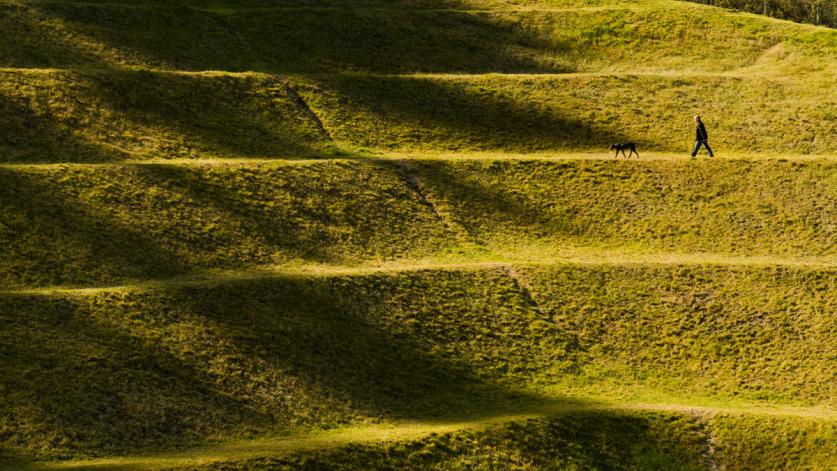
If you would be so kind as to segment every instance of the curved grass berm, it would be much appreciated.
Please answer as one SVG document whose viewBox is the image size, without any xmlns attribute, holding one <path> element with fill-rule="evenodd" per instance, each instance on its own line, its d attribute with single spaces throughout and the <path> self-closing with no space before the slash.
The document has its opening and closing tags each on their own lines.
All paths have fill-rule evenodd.
<svg viewBox="0 0 837 471">
<path fill-rule="evenodd" d="M 659 0 L 385 0 L 109 1 L 0 1 L 0 343 L 0 469 L 547 469 L 834 469 L 837 308 L 837 162 L 835 135 L 837 31 L 680 2 Z M 693 114 L 703 114 L 718 158 L 689 161 Z M 610 143 L 635 141 L 643 158 L 629 162 L 606 155 Z"/>
</svg>

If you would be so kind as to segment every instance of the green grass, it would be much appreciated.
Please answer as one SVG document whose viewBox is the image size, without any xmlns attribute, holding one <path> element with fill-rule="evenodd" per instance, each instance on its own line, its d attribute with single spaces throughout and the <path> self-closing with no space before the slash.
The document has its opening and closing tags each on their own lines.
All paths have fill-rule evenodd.
<svg viewBox="0 0 837 471">
<path fill-rule="evenodd" d="M 828 30 L 774 21 L 750 15 L 731 15 L 723 11 L 687 4 L 677 5 L 656 1 L 629 3 L 607 2 L 605 10 L 553 11 L 516 10 L 467 11 L 462 9 L 493 7 L 484 3 L 449 1 L 449 6 L 460 10 L 434 11 L 396 7 L 384 8 L 284 8 L 252 11 L 233 9 L 213 11 L 175 6 L 123 5 L 62 2 L 4 2 L 2 20 L 5 40 L 0 39 L 0 65 L 14 67 L 141 66 L 172 69 L 282 72 L 367 71 L 395 73 L 412 72 L 552 72 L 609 70 L 728 70 L 748 65 L 775 43 L 817 40 L 833 55 L 834 33 Z M 577 7 L 576 2 L 530 2 L 530 7 Z M 808 52 L 823 52 L 822 47 L 805 47 Z"/>
<path fill-rule="evenodd" d="M 514 151 L 602 149 L 618 139 L 638 142 L 642 149 L 688 152 L 692 140 L 691 115 L 704 114 L 718 151 L 833 153 L 835 58 L 837 32 L 691 5 L 649 1 L 607 4 L 605 10 L 549 11 L 529 8 L 485 11 L 406 9 L 385 3 L 383 8 L 291 8 L 213 11 L 188 7 L 57 2 L 1 3 L 0 66 L 6 66 L 0 88 L 0 157 L 3 161 L 78 162 L 180 157 L 280 157 L 334 152 L 326 132 L 342 147 L 393 150 L 497 150 Z M 285 77 L 271 74 L 288 74 L 325 125 L 325 132 L 285 93 Z M 242 72 L 242 74 L 186 74 L 182 71 Z M 540 7 L 566 7 L 565 3 L 534 4 Z M 385 75 L 435 73 L 431 76 Z M 513 76 L 481 75 L 502 72 Z"/>
<path fill-rule="evenodd" d="M 837 427 L 833 420 L 804 420 L 793 418 L 760 418 L 719 415 L 709 422 L 713 435 L 713 440 L 719 461 L 726 464 L 726 469 L 733 470 L 766 469 L 833 469 L 837 464 L 837 453 L 832 445 L 837 437 Z"/>
<path fill-rule="evenodd" d="M 540 75 L 371 77 L 364 75 L 341 75 L 300 79 L 297 86 L 337 141 L 373 148 L 402 151 L 454 150 L 502 150 L 508 152 L 593 149 L 603 153 L 613 142 L 638 142 L 640 151 L 661 150 L 688 156 L 694 141 L 692 115 L 703 114 L 715 149 L 722 157 L 725 152 L 830 153 L 835 132 L 833 80 L 821 75 L 797 76 L 788 80 L 757 76 L 660 75 L 656 76 L 618 75 L 602 76 L 576 75 Z"/>
<path fill-rule="evenodd" d="M 837 183 L 832 160 L 788 161 L 777 160 L 700 162 L 652 160 L 629 163 L 597 160 L 551 160 L 480 159 L 476 160 L 414 160 L 406 171 L 397 161 L 371 160 L 283 163 L 8 166 L 0 168 L 0 245 L 0 286 L 19 288 L 55 285 L 111 285 L 135 280 L 164 278 L 199 270 L 296 263 L 317 263 L 352 266 L 426 259 L 454 259 L 460 262 L 512 259 L 551 259 L 606 250 L 616 255 L 666 253 L 692 255 L 699 261 L 707 254 L 773 257 L 790 260 L 812 258 L 832 264 L 836 238 L 834 220 Z M 428 203 L 408 183 L 408 174 L 415 178 Z"/>
<path fill-rule="evenodd" d="M 836 287 L 834 270 L 817 270 L 692 267 L 603 266 L 584 270 L 571 265 L 521 270 L 520 274 L 543 313 L 576 339 L 589 361 L 569 383 L 595 384 L 617 391 L 626 385 L 643 385 L 649 389 L 687 395 L 710 391 L 714 394 L 780 402 L 832 402 L 837 374 L 829 365 L 835 358 L 824 354 L 837 332 L 831 315 L 837 307 L 832 299 Z M 569 389 L 562 386 L 552 389 L 562 391 Z"/>
<path fill-rule="evenodd" d="M 751 419 L 740 416 L 721 416 L 709 418 L 671 413 L 601 412 L 572 412 L 561 416 L 513 422 L 480 430 L 437 434 L 417 440 L 385 444 L 356 445 L 315 452 L 304 452 L 288 457 L 224 461 L 198 468 L 218 470 L 249 469 L 355 469 L 359 466 L 368 469 L 504 469 L 527 470 L 605 469 L 701 470 L 722 467 L 729 470 L 760 469 L 827 469 L 837 463 L 833 452 L 829 453 L 822 445 L 835 439 L 837 433 L 832 422 L 792 419 Z M 770 433 L 766 434 L 757 427 L 770 423 Z"/>
<path fill-rule="evenodd" d="M 130 279 L 166 277 L 202 268 L 227 268 L 252 264 L 273 264 L 297 259 L 336 263 L 390 258 L 405 254 L 420 256 L 437 251 L 438 243 L 454 238 L 409 189 L 399 168 L 391 163 L 363 164 L 333 162 L 293 164 L 187 166 L 175 165 L 34 167 L 1 169 L 4 182 L 2 237 L 7 248 L 2 255 L 3 280 L 6 285 L 109 284 Z"/>
<path fill-rule="evenodd" d="M 486 150 L 513 152 L 593 150 L 604 153 L 611 142 L 637 141 L 641 154 L 651 149 L 687 155 L 693 145 L 692 114 L 703 113 L 719 156 L 733 152 L 833 154 L 831 135 L 835 134 L 833 76 L 814 73 L 790 80 L 762 76 L 624 75 L 375 76 L 352 74 L 282 77 L 260 74 L 184 74 L 142 71 L 36 71 L 0 70 L 0 162 L 99 162 L 169 158 L 284 158 L 298 156 L 329 156 L 339 152 L 334 142 L 346 149 L 368 148 L 389 151 L 463 151 Z M 298 91 L 325 126 L 325 130 L 287 94 L 286 83 Z"/>
<path fill-rule="evenodd" d="M 61 70 L 30 71 L 0 70 L 0 112 L 3 131 L 0 141 L 0 162 L 102 162 L 135 159 L 217 157 L 266 158 L 329 152 L 329 145 L 314 121 L 292 101 L 285 90 L 286 81 L 274 76 L 250 74 L 232 76 L 209 73 L 188 75 L 141 71 L 98 71 L 76 72 Z"/>
<path fill-rule="evenodd" d="M 285 458 L 267 458 L 210 465 L 200 469 L 314 469 L 323 468 L 340 470 L 359 469 L 471 469 L 488 470 L 501 468 L 518 470 L 529 469 L 650 469 L 687 471 L 704 469 L 700 427 L 695 419 L 671 414 L 582 412 L 551 418 L 530 419 L 524 422 L 511 422 L 481 430 L 432 435 L 418 440 L 379 445 L 354 445 L 326 451 L 302 453 Z"/>
<path fill-rule="evenodd" d="M 835 173 L 830 161 L 795 162 L 778 160 L 756 161 L 644 161 L 627 163 L 620 161 L 576 161 L 560 162 L 513 160 L 472 160 L 454 161 L 420 160 L 413 164 L 427 194 L 455 225 L 485 244 L 498 250 L 529 244 L 537 246 L 540 253 L 548 252 L 551 244 L 565 243 L 656 251 L 780 255 L 830 255 L 834 253 Z"/>
<path fill-rule="evenodd" d="M 47 469 L 358 469 L 829 469 L 835 467 L 834 442 L 837 175 L 834 156 L 837 32 L 686 3 L 657 0 L 364 0 L 0 1 L 0 417 L 0 467 Z M 703 114 L 719 159 L 689 161 L 694 114 Z M 642 159 L 628 162 L 609 159 L 605 148 L 617 140 L 638 142 Z"/>
<path fill-rule="evenodd" d="M 34 470 L 81 469 L 146 470 L 159 469 L 295 469 L 303 468 L 354 469 L 361 465 L 368 469 L 491 469 L 502 463 L 514 469 L 566 469 L 574 466 L 619 469 L 630 463 L 630 469 L 710 469 L 722 466 L 731 469 L 827 468 L 836 458 L 821 445 L 834 438 L 835 428 L 828 421 L 790 416 L 775 418 L 764 416 L 752 418 L 737 412 L 704 411 L 696 412 L 680 408 L 660 411 L 647 411 L 597 405 L 557 403 L 540 408 L 537 412 L 481 417 L 450 421 L 396 422 L 384 425 L 351 427 L 310 434 L 232 442 L 216 446 L 142 456 L 38 464 L 24 468 Z M 738 436 L 727 434 L 733 430 L 746 430 L 754 423 L 769 423 L 775 436 L 758 434 Z"/>
<path fill-rule="evenodd" d="M 21 446 L 26 454 L 45 457 L 125 453 L 191 443 L 201 439 L 283 432 L 299 426 L 328 427 L 389 417 L 433 418 L 469 410 L 477 412 L 511 396 L 523 397 L 487 379 L 512 378 L 512 368 L 534 369 L 537 365 L 526 365 L 526 356 L 542 343 L 517 345 L 515 339 L 527 334 L 533 315 L 524 305 L 502 307 L 503 327 L 493 325 L 492 308 L 517 295 L 510 280 L 497 273 L 449 274 L 362 278 L 338 277 L 320 280 L 271 279 L 214 286 L 196 286 L 133 292 L 105 292 L 91 296 L 3 296 L 3 373 L 5 442 Z M 434 331 L 424 331 L 419 321 L 404 318 L 420 314 L 435 320 Z M 497 291 L 467 303 L 457 302 L 458 296 L 482 293 L 482 289 Z M 483 286 L 469 289 L 458 283 L 464 275 Z M 435 317 L 441 302 L 447 303 L 448 319 Z M 479 344 L 485 346 L 463 358 L 454 357 Z M 513 365 L 500 361 L 505 353 L 515 354 Z M 70 376 L 53 376 L 55 369 L 75 372 Z"/>
<path fill-rule="evenodd" d="M 4 442 L 23 455 L 47 458 L 129 453 L 188 445 L 211 439 L 282 433 L 298 427 L 328 427 L 388 419 L 432 419 L 538 402 L 565 392 L 577 397 L 606 391 L 613 397 L 701 401 L 705 404 L 728 401 L 813 405 L 828 404 L 834 393 L 829 345 L 833 332 L 834 275 L 832 271 L 640 266 L 631 269 L 603 266 L 560 265 L 551 267 L 506 269 L 413 271 L 351 276 L 271 276 L 260 279 L 81 292 L 2 295 L 1 387 L 6 398 L 0 406 Z"/>
</svg>

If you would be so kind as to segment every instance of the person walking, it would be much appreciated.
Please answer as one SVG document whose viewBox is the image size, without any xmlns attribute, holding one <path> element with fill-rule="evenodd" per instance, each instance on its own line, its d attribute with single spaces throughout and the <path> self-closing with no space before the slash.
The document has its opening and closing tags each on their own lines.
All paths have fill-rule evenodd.
<svg viewBox="0 0 837 471">
<path fill-rule="evenodd" d="M 696 123 L 696 140 L 693 151 L 690 158 L 695 159 L 701 145 L 705 146 L 705 147 L 709 154 L 709 158 L 714 157 L 714 154 L 708 143 L 708 135 L 703 122 L 701 120 L 700 116 L 696 115 L 694 119 Z"/>
</svg>

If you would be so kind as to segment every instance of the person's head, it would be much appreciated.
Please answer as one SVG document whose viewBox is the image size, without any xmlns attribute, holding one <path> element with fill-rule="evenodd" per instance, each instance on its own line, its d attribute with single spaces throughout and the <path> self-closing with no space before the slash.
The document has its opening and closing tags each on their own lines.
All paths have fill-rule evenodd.
<svg viewBox="0 0 837 471">
<path fill-rule="evenodd" d="M 695 122 L 700 122 L 701 120 L 700 116 L 699 115 L 695 115 L 694 118 Z"/>
</svg>

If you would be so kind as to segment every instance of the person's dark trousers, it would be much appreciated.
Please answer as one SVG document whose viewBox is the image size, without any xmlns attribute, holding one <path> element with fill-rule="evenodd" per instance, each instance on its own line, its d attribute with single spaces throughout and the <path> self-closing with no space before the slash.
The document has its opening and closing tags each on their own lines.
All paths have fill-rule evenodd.
<svg viewBox="0 0 837 471">
<path fill-rule="evenodd" d="M 702 144 L 705 147 L 709 154 L 709 158 L 714 157 L 714 154 L 712 150 L 709 145 L 707 140 L 697 140 L 694 147 L 693 151 L 691 155 L 692 158 L 695 158 Z"/>
</svg>

